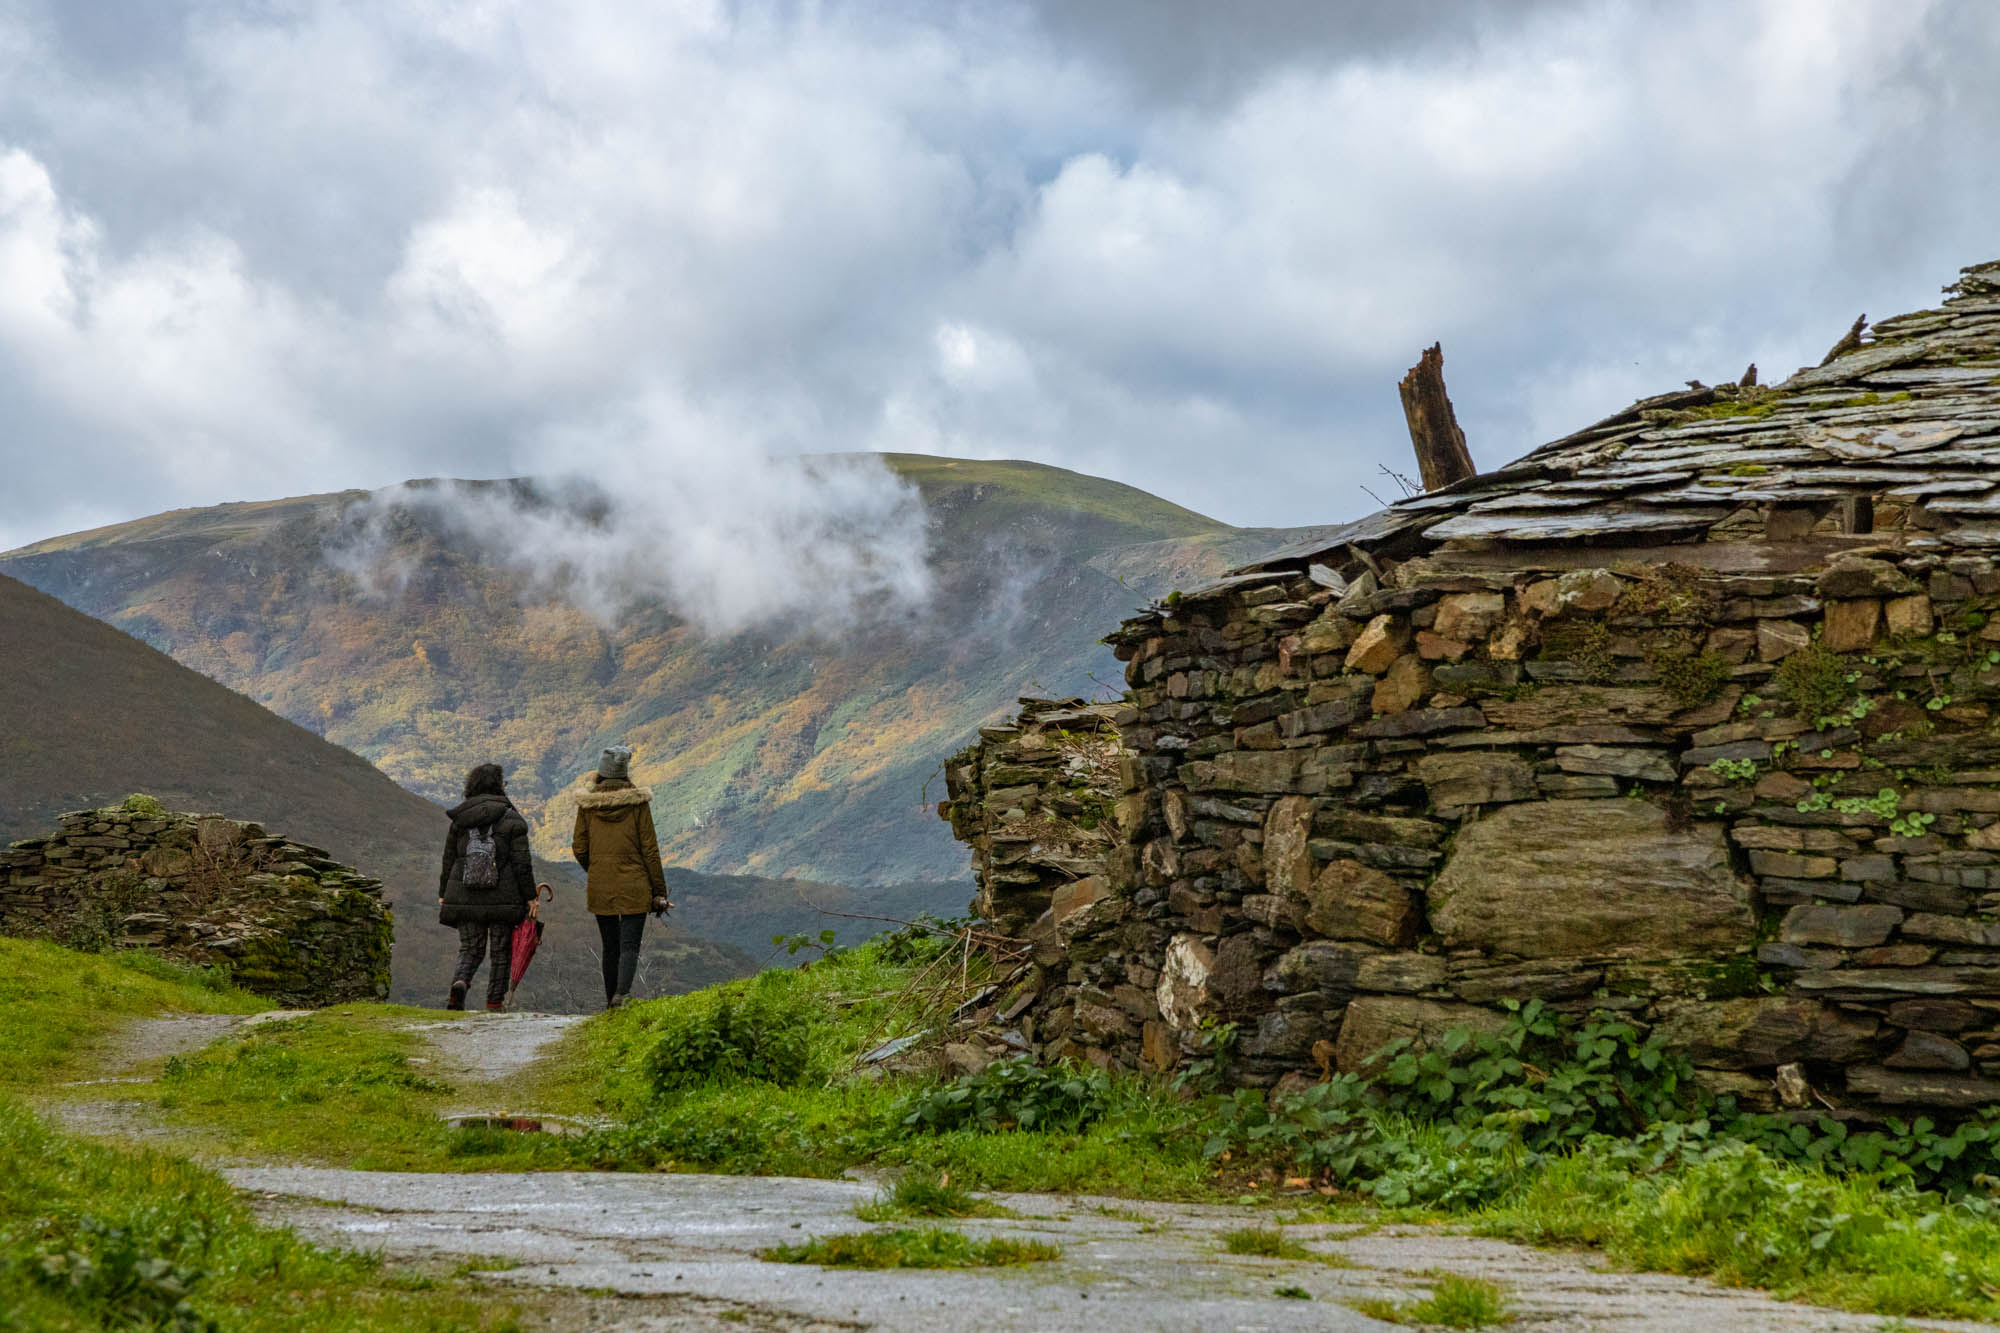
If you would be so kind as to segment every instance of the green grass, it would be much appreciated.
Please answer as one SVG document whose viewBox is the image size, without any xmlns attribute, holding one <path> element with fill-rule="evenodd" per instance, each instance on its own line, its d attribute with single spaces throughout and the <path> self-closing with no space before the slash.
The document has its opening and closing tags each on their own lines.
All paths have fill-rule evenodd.
<svg viewBox="0 0 2000 1333">
<path fill-rule="evenodd" d="M 510 1170 L 567 1165 L 573 1160 L 560 1136 L 482 1128 L 454 1129 L 439 1114 L 460 1093 L 432 1064 L 419 1034 L 406 1030 L 412 1022 L 440 1020 L 436 1012 L 379 1005 L 346 1005 L 266 1024 L 192 1054 L 171 1059 L 150 1092 L 171 1124 L 189 1130 L 192 1145 L 220 1147 L 237 1157 L 382 1170 Z"/>
<path fill-rule="evenodd" d="M 1764 1287 L 1784 1299 L 1802 1299 L 1885 1315 L 1944 1316 L 1991 1320 L 2000 1315 L 2000 1223 L 1990 1202 L 1978 1196 L 1953 1204 L 1876 1174 L 1837 1175 L 1818 1168 L 1788 1165 L 1748 1146 L 1690 1166 L 1658 1173 L 1603 1150 L 1580 1150 L 1548 1164 L 1511 1196 L 1472 1218 L 1478 1231 L 1534 1244 L 1591 1245 L 1630 1268 L 1707 1276 L 1727 1284 Z"/>
<path fill-rule="evenodd" d="M 1341 1254 L 1313 1250 L 1287 1235 L 1282 1228 L 1273 1226 L 1257 1226 L 1237 1229 L 1224 1233 L 1221 1239 L 1225 1253 L 1319 1263 L 1331 1267 L 1351 1267 L 1353 1263 Z"/>
<path fill-rule="evenodd" d="M 1311 1252 L 1298 1242 L 1287 1237 L 1283 1230 L 1277 1227 L 1247 1227 L 1226 1232 L 1221 1238 L 1224 1250 L 1231 1254 L 1290 1259 L 1303 1259 L 1311 1257 Z"/>
<path fill-rule="evenodd" d="M 1132 1078 L 1115 1082 L 1112 1117 L 1078 1129 L 913 1131 L 901 1123 L 905 1099 L 929 1080 L 853 1078 L 855 1055 L 916 1025 L 928 1016 L 909 999 L 908 987 L 928 961 L 921 948 L 912 963 L 891 965 L 880 945 L 842 953 L 800 971 L 775 971 L 699 994 L 643 1002 L 593 1019 L 569 1033 L 552 1055 L 553 1078 L 570 1080 L 566 1089 L 548 1086 L 536 1109 L 616 1118 L 621 1127 L 586 1139 L 576 1147 L 590 1165 L 631 1169 L 675 1169 L 830 1177 L 863 1165 L 900 1169 L 908 1180 L 948 1178 L 960 1188 L 1119 1193 L 1152 1198 L 1210 1199 L 1213 1169 L 1179 1130 L 1187 1118 L 1186 1105 L 1162 1086 Z M 809 1053 L 803 1068 L 775 1069 L 719 1030 L 718 1017 L 732 998 L 740 1008 L 753 998 L 762 1015 L 802 1025 Z M 696 1046 L 713 1054 L 707 1066 L 692 1063 L 687 1052 Z M 672 1059 L 663 1063 L 654 1052 L 672 1042 Z"/>
<path fill-rule="evenodd" d="M 1353 1302 L 1353 1308 L 1371 1317 L 1392 1323 L 1459 1328 L 1481 1328 L 1510 1323 L 1514 1318 L 1504 1288 L 1499 1284 L 1486 1280 L 1442 1273 L 1433 1276 L 1431 1295 L 1414 1303 L 1373 1299 Z"/>
<path fill-rule="evenodd" d="M 249 1013 L 271 1008 L 270 1002 L 227 988 L 214 972 L 181 967 L 156 955 L 128 952 L 109 954 L 78 953 L 44 941 L 0 938 L 0 1039 L 9 1057 L 0 1063 L 0 1090 L 42 1086 L 85 1075 L 108 1035 L 122 1022 L 163 1013 Z"/>
<path fill-rule="evenodd" d="M 857 1206 L 854 1213 L 862 1220 L 874 1222 L 889 1221 L 912 1217 L 946 1218 L 993 1217 L 1014 1216 L 1013 1210 L 981 1198 L 950 1182 L 948 1175 L 934 1179 L 911 1171 L 899 1178 L 889 1192 L 869 1203 Z"/>
<path fill-rule="evenodd" d="M 774 1247 L 764 1252 L 763 1257 L 773 1262 L 867 1269 L 1000 1267 L 1052 1261 L 1061 1257 L 1061 1248 L 1041 1241 L 1008 1238 L 974 1239 L 949 1229 L 934 1227 L 922 1229 L 899 1229 L 813 1238 L 799 1244 Z"/>
<path fill-rule="evenodd" d="M 1917 1190 L 1900 1161 L 1860 1170 L 1787 1159 L 1706 1121 L 1524 1143 L 1521 1135 L 1553 1132 L 1541 1119 L 1473 1117 L 1469 1131 L 1442 1113 L 1328 1101 L 1305 1120 L 1270 1118 L 1260 1094 L 1190 1101 L 1156 1080 L 999 1066 L 972 1080 L 855 1075 L 855 1054 L 922 1021 L 910 985 L 929 960 L 876 945 L 710 992 L 642 1003 L 577 1024 L 536 1068 L 504 1089 L 451 1088 L 408 1023 L 439 1021 L 435 1012 L 356 1004 L 268 1025 L 175 1061 L 148 1091 L 192 1145 L 268 1160 L 425 1170 L 580 1168 L 689 1170 L 832 1177 L 859 1166 L 896 1173 L 896 1187 L 860 1212 L 868 1221 L 976 1215 L 978 1190 L 1007 1190 L 1216 1201 L 1287 1174 L 1341 1184 L 1340 1197 L 1300 1210 L 1299 1220 L 1452 1218 L 1483 1233 L 1540 1244 L 1595 1246 L 1628 1267 L 1700 1275 L 1875 1314 L 1993 1319 L 2000 1311 L 2000 1209 L 1975 1187 L 1960 1199 Z M 15 1003 L 0 1008 L 0 1032 L 60 1076 L 83 1068 L 103 1013 L 139 1015 L 155 1007 L 242 1009 L 257 1003 L 168 969 L 0 940 Z M 447 1104 L 497 1104 L 606 1120 L 614 1127 L 575 1137 L 447 1128 L 437 1116 Z M 1339 1263 L 1264 1225 L 1220 1238 L 1229 1253 Z M 736 1020 L 748 1012 L 794 1045 L 765 1047 Z"/>
<path fill-rule="evenodd" d="M 90 1144 L 51 1129 L 18 1102 L 0 1098 L 0 1243 L 0 1327 L 68 1332 L 115 1327 L 197 1328 L 211 1318 L 232 1333 L 309 1328 L 344 1333 L 374 1330 L 414 1333 L 517 1329 L 521 1303 L 454 1281 L 425 1282 L 419 1290 L 368 1256 L 322 1250 L 283 1230 L 257 1224 L 223 1180 L 183 1160 L 151 1151 L 126 1151 Z"/>
</svg>

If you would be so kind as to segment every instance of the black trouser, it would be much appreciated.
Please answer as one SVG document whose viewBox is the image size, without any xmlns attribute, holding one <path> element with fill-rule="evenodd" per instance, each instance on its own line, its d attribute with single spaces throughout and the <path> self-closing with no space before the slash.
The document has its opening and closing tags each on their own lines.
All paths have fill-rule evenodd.
<svg viewBox="0 0 2000 1333">
<path fill-rule="evenodd" d="M 469 988 L 473 976 L 490 950 L 492 958 L 487 995 L 488 1007 L 504 1004 L 511 979 L 511 940 L 514 927 L 509 923 L 463 922 L 458 925 L 460 951 L 453 982 L 465 982 Z"/>
<path fill-rule="evenodd" d="M 596 915 L 602 946 L 602 965 L 607 1005 L 614 998 L 629 996 L 636 973 L 646 915 L 639 913 L 620 915 Z"/>
</svg>

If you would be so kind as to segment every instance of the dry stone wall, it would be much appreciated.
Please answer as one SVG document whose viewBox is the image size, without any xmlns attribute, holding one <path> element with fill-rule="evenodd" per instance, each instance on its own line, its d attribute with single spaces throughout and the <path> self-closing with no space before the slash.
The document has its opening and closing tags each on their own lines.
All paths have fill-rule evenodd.
<svg viewBox="0 0 2000 1333">
<path fill-rule="evenodd" d="M 954 835 L 971 849 L 976 893 L 970 909 L 1008 935 L 1026 937 L 1057 895 L 1102 872 L 1117 838 L 1112 799 L 1118 772 L 1118 742 L 1113 720 L 1118 707 L 1068 700 L 1021 699 L 1019 713 L 1010 725 L 983 728 L 978 742 L 946 763 L 947 802 L 940 810 L 952 823 Z"/>
<path fill-rule="evenodd" d="M 1358 1068 L 1386 1041 L 1499 1022 L 1504 1002 L 1540 999 L 1564 1011 L 1613 1010 L 1662 1032 L 1696 1062 L 1710 1086 L 1760 1108 L 1810 1105 L 1863 1115 L 2000 1103 L 2000 576 L 1990 558 L 1857 544 L 1828 563 L 1795 572 L 1742 574 L 1656 564 L 1470 572 L 1426 558 L 1383 562 L 1351 583 L 1322 569 L 1245 574 L 1132 621 L 1110 640 L 1128 668 L 1116 780 L 1093 768 L 1116 835 L 1095 847 L 1008 837 L 1037 807 L 1091 804 L 1040 737 L 1069 705 L 1030 705 L 1018 727 L 993 729 L 953 764 L 950 817 L 973 844 L 985 915 L 1032 937 L 1036 954 L 992 1008 L 1041 1054 L 1164 1069 L 1190 1056 L 1215 1024 L 1236 1025 L 1238 1078 L 1263 1085 L 1295 1072 Z"/>
<path fill-rule="evenodd" d="M 378 881 L 331 860 L 323 850 L 271 835 L 260 825 L 215 816 L 169 812 L 147 797 L 135 797 L 118 807 L 62 815 L 58 830 L 47 838 L 15 843 L 0 855 L 0 934 L 54 940 L 80 948 L 147 947 L 194 966 L 227 965 L 236 984 L 289 1005 L 314 1006 L 387 997 L 393 924 Z"/>
</svg>

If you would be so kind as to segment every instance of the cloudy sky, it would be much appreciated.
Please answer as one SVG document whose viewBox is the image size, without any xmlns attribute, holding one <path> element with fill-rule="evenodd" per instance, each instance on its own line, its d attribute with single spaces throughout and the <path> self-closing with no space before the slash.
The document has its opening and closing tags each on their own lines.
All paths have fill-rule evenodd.
<svg viewBox="0 0 2000 1333">
<path fill-rule="evenodd" d="M 1327 523 L 1369 510 L 1379 464 L 1410 468 L 1394 381 L 1437 339 L 1476 460 L 1491 467 L 1646 392 L 1813 362 L 1854 317 L 1925 306 L 1959 265 L 2000 256 L 2000 6 L 1984 0 L 1547 0 L 1509 5 L 1461 0 L 822 0 L 0 0 L 0 548 L 173 506 L 549 468 L 690 467 L 726 490 L 735 460 L 804 451 L 884 450 L 1035 459 L 1114 477 L 1239 524 Z"/>
</svg>

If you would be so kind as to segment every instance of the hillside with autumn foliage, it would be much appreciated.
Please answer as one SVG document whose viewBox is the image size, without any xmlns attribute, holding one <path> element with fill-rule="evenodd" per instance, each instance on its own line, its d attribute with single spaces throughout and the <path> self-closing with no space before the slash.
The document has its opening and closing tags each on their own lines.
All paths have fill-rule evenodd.
<svg viewBox="0 0 2000 1333">
<path fill-rule="evenodd" d="M 1129 487 L 1041 465 L 888 456 L 896 472 L 919 488 L 931 528 L 932 595 L 918 612 L 835 633 L 779 623 L 716 637 L 654 605 L 605 623 L 488 559 L 414 509 L 391 528 L 399 589 L 372 588 L 327 557 L 343 514 L 367 496 L 360 491 L 178 511 L 45 542 L 0 557 L 0 570 L 111 623 L 371 761 L 414 793 L 449 802 L 470 762 L 502 761 L 543 854 L 565 855 L 575 790 L 601 746 L 620 740 L 637 748 L 635 777 L 657 789 L 656 814 L 667 860 L 696 871 L 867 884 L 963 880 L 963 852 L 933 813 L 938 762 L 1024 694 L 1094 694 L 1119 676 L 1097 636 L 1148 598 L 1213 575 L 1290 534 L 1234 529 Z"/>
</svg>

